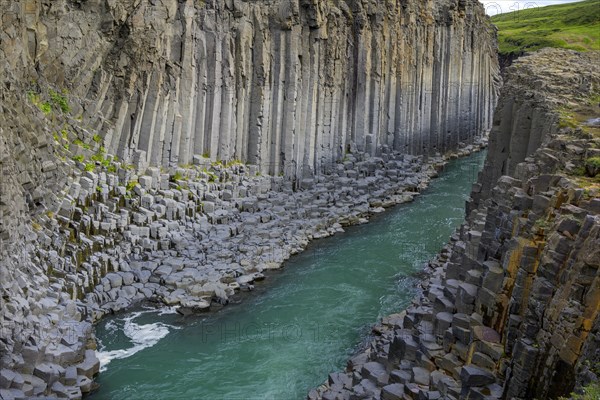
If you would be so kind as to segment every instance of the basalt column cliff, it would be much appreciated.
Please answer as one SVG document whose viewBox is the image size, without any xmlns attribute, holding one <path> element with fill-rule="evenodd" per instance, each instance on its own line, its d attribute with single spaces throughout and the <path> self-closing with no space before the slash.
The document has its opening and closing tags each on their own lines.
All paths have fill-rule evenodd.
<svg viewBox="0 0 600 400">
<path fill-rule="evenodd" d="M 327 171 L 333 162 L 342 158 L 351 141 L 362 151 L 375 155 L 383 146 L 412 154 L 447 151 L 488 129 L 495 98 L 497 64 L 492 31 L 477 1 L 317 1 L 313 0 L 251 1 L 29 1 L 3 2 L 3 68 L 8 68 L 9 76 L 25 82 L 42 81 L 81 99 L 81 115 L 91 128 L 101 133 L 107 152 L 143 165 L 191 163 L 194 155 L 207 155 L 214 160 L 238 159 L 260 165 L 264 173 L 297 172 L 304 166 L 306 173 Z"/>
<path fill-rule="evenodd" d="M 600 86 L 597 52 L 583 53 L 560 49 L 543 49 L 517 61 L 508 69 L 494 118 L 486 163 L 467 205 L 467 219 L 440 254 L 426 267 L 430 276 L 421 283 L 422 291 L 412 305 L 400 313 L 385 317 L 380 325 L 373 328 L 375 334 L 364 350 L 351 359 L 345 372 L 329 374 L 328 384 L 310 393 L 310 398 L 380 398 L 385 400 L 410 398 L 445 399 L 554 399 L 586 391 L 585 399 L 596 398 L 600 368 L 600 223 L 599 170 L 595 162 L 600 154 L 599 126 L 586 120 L 598 115 L 598 90 Z"/>
<path fill-rule="evenodd" d="M 194 297 L 191 308 L 207 308 L 215 298 L 225 302 L 242 275 L 260 273 L 261 245 L 288 236 L 277 263 L 304 248 L 308 240 L 335 231 L 334 224 L 354 223 L 371 209 L 409 199 L 432 173 L 418 156 L 436 157 L 470 143 L 490 129 L 499 81 L 494 30 L 478 1 L 250 0 L 17 0 L 0 2 L 0 167 L 2 171 L 0 207 L 0 308 L 0 397 L 57 394 L 74 399 L 92 389 L 92 377 L 98 372 L 91 323 L 104 315 L 151 296 L 169 304 L 184 304 L 182 292 Z M 213 239 L 229 252 L 210 252 Z M 305 191 L 314 185 L 322 198 Z M 324 179 L 327 175 L 342 178 L 338 183 Z M 172 258 L 149 262 L 155 256 Z"/>
</svg>

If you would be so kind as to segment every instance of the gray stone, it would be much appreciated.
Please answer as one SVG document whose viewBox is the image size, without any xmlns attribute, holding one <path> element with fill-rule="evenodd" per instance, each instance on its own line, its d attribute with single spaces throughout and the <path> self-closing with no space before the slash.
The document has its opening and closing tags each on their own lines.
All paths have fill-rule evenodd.
<svg viewBox="0 0 600 400">
<path fill-rule="evenodd" d="M 494 383 L 495 379 L 493 375 L 490 371 L 477 367 L 470 365 L 462 367 L 460 374 L 460 378 L 463 385 L 468 387 L 475 386 L 483 386 Z"/>
<path fill-rule="evenodd" d="M 99 372 L 99 368 L 100 364 L 98 360 L 94 351 L 92 350 L 86 350 L 84 360 L 80 363 L 76 365 L 78 375 L 84 375 L 91 379 Z"/>
<path fill-rule="evenodd" d="M 363 365 L 361 372 L 362 376 L 371 380 L 376 383 L 380 385 L 388 383 L 389 375 L 384 365 L 376 362 L 368 362 Z"/>
<path fill-rule="evenodd" d="M 0 369 L 0 387 L 2 388 L 6 388 L 6 389 L 10 388 L 13 381 L 16 376 L 16 374 L 14 371 L 6 369 L 2 369 L 1 371 Z"/>
<path fill-rule="evenodd" d="M 64 374 L 64 368 L 58 365 L 50 363 L 43 363 L 38 365 L 34 368 L 33 375 L 41 379 L 50 385 L 57 381 L 62 374 Z"/>
<path fill-rule="evenodd" d="M 93 387 L 93 381 L 89 378 L 86 376 L 82 375 L 78 375 L 77 379 L 76 386 L 80 388 L 81 392 L 85 394 L 91 392 Z"/>
<path fill-rule="evenodd" d="M 404 384 L 395 383 L 383 387 L 381 393 L 381 400 L 404 400 Z"/>
<path fill-rule="evenodd" d="M 427 386 L 429 386 L 430 380 L 430 371 L 424 368 L 418 367 L 413 367 L 412 369 L 414 382 L 420 385 Z"/>
<path fill-rule="evenodd" d="M 110 273 L 105 276 L 105 277 L 109 282 L 111 287 L 114 288 L 118 288 L 123 285 L 123 280 L 122 276 L 116 273 Z"/>
<path fill-rule="evenodd" d="M 474 285 L 467 283 L 461 283 L 459 286 L 458 296 L 464 304 L 474 304 L 477 296 L 478 287 Z"/>
</svg>

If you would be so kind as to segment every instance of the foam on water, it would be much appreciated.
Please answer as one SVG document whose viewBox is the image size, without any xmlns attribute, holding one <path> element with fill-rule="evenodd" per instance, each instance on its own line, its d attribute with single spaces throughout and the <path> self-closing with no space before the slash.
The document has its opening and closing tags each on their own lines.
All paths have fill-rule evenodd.
<svg viewBox="0 0 600 400">
<path fill-rule="evenodd" d="M 158 316 L 160 316 L 172 314 L 177 314 L 177 308 L 179 307 L 173 306 L 171 307 L 164 307 L 158 310 Z"/>
<path fill-rule="evenodd" d="M 140 316 L 148 312 L 156 312 L 156 310 L 151 310 L 147 311 L 142 311 L 133 313 L 123 319 L 123 332 L 133 345 L 130 348 L 107 351 L 103 351 L 104 347 L 100 341 L 101 350 L 96 352 L 96 354 L 100 362 L 100 372 L 105 371 L 109 363 L 115 359 L 121 359 L 130 357 L 140 351 L 155 345 L 169 333 L 169 328 L 176 328 L 159 322 L 147 324 L 139 324 L 133 321 Z M 114 333 L 119 329 L 116 322 L 111 320 L 106 326 L 108 330 Z"/>
</svg>

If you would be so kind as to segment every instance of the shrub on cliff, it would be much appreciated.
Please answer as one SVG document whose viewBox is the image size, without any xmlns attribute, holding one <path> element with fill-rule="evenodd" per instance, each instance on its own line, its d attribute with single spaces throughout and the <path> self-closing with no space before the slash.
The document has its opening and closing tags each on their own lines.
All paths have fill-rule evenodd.
<svg viewBox="0 0 600 400">
<path fill-rule="evenodd" d="M 600 173 L 600 157 L 590 157 L 592 158 L 588 158 L 585 162 L 585 166 L 586 174 L 591 177 L 594 177 Z"/>
</svg>

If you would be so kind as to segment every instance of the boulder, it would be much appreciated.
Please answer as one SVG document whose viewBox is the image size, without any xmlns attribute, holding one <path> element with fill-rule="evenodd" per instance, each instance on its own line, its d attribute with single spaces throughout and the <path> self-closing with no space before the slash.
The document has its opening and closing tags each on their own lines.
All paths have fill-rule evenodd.
<svg viewBox="0 0 600 400">
<path fill-rule="evenodd" d="M 51 385 L 58 380 L 61 375 L 65 372 L 64 368 L 58 365 L 50 363 L 43 363 L 38 365 L 34 368 L 33 375 L 41 379 L 45 382 Z"/>
<path fill-rule="evenodd" d="M 368 362 L 363 365 L 361 372 L 362 376 L 376 383 L 380 384 L 385 384 L 388 382 L 389 376 L 385 367 L 385 366 L 377 362 Z"/>
<path fill-rule="evenodd" d="M 78 375 L 84 375 L 91 379 L 99 372 L 100 363 L 94 351 L 95 350 L 86 350 L 84 360 L 80 363 L 76 365 Z"/>
<path fill-rule="evenodd" d="M 462 367 L 460 374 L 460 379 L 463 385 L 468 387 L 475 386 L 483 386 L 494 383 L 495 381 L 494 375 L 489 371 L 472 365 L 468 365 Z"/>
<path fill-rule="evenodd" d="M 404 384 L 395 383 L 390 385 L 385 386 L 382 388 L 381 397 L 382 400 L 404 400 Z"/>
</svg>

